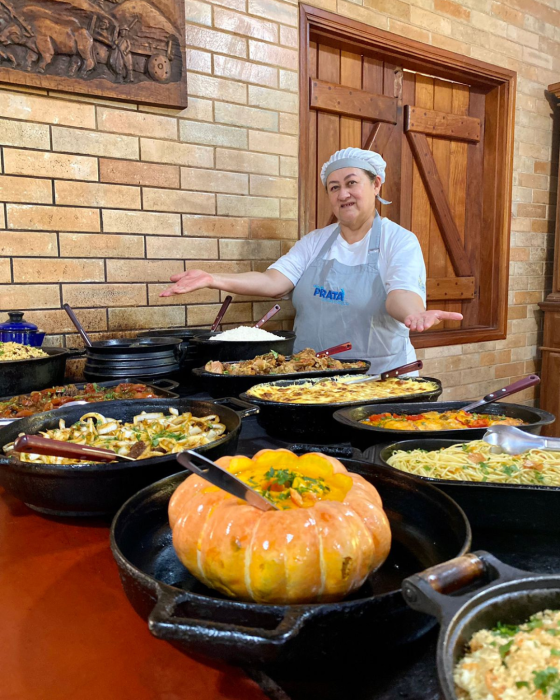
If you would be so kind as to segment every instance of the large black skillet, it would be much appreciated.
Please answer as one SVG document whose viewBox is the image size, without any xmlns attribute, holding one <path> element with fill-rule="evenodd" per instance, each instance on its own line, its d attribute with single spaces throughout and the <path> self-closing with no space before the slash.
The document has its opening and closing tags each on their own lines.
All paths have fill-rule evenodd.
<svg viewBox="0 0 560 700">
<path fill-rule="evenodd" d="M 560 487 L 549 486 L 446 480 L 414 475 L 410 477 L 421 483 L 431 483 L 446 493 L 462 507 L 474 528 L 516 531 L 545 531 L 560 532 L 560 519 L 558 515 L 560 507 Z M 375 456 L 376 448 L 369 449 L 364 452 L 364 459 L 372 459 L 399 474 L 404 473 L 389 465 L 387 461 L 396 450 L 411 451 L 417 449 L 429 451 L 437 450 L 464 442 L 464 440 L 434 439 L 435 438 L 421 439 L 417 436 L 416 439 L 393 443 L 384 447 L 380 446 L 379 456 Z"/>
<path fill-rule="evenodd" d="M 63 381 L 65 370 L 66 361 L 70 353 L 66 348 L 45 347 L 39 348 L 47 353 L 47 357 L 30 358 L 22 360 L 6 361 L 0 362 L 0 396 L 11 396 L 45 388 L 59 384 Z"/>
<path fill-rule="evenodd" d="M 556 610 L 560 608 L 560 574 L 548 575 L 538 575 L 511 567 L 485 552 L 479 551 L 442 564 L 406 579 L 403 583 L 403 596 L 412 609 L 437 616 L 441 627 L 437 648 L 437 664 L 439 681 L 446 700 L 458 700 L 453 679 L 454 667 L 464 654 L 468 642 L 477 631 L 496 627 L 497 623 L 518 625 L 537 612 L 547 609 Z M 440 591 L 455 591 L 481 581 L 485 584 L 482 588 L 460 595 L 447 596 Z"/>
<path fill-rule="evenodd" d="M 151 399 L 104 402 L 61 408 L 18 420 L 0 429 L 0 484 L 11 494 L 36 510 L 49 514 L 72 516 L 95 516 L 115 513 L 125 500 L 140 489 L 170 474 L 177 472 L 178 466 L 173 455 L 128 462 L 108 463 L 91 463 L 76 465 L 54 465 L 29 463 L 4 455 L 1 448 L 17 438 L 20 433 L 35 434 L 58 426 L 61 418 L 69 425 L 78 421 L 85 413 L 96 412 L 119 420 L 130 421 L 143 411 L 150 412 L 159 411 L 167 413 L 169 408 L 176 408 L 180 413 L 191 412 L 196 416 L 216 414 L 228 430 L 218 440 L 196 449 L 213 459 L 235 452 L 241 428 L 242 418 L 255 412 L 255 408 L 231 398 L 229 402 L 241 404 L 244 409 L 238 412 L 218 402 L 174 398 L 170 399 Z"/>
<path fill-rule="evenodd" d="M 416 381 L 436 383 L 437 389 L 419 393 L 375 400 L 369 399 L 354 402 L 313 404 L 293 403 L 283 403 L 252 396 L 248 391 L 239 395 L 241 399 L 256 404 L 260 409 L 257 420 L 260 426 L 271 435 L 293 441 L 295 440 L 304 442 L 317 441 L 331 443 L 341 439 L 342 431 L 340 424 L 334 421 L 333 415 L 338 409 L 356 407 L 364 404 L 375 405 L 384 405 L 389 402 L 402 404 L 422 400 L 434 403 L 443 391 L 440 380 L 428 377 L 413 377 Z M 283 387 L 282 386 L 303 384 L 320 380 L 299 378 L 295 380 L 280 380 L 268 382 L 259 386 Z"/>
<path fill-rule="evenodd" d="M 453 430 L 435 430 L 421 431 L 393 430 L 364 424 L 360 422 L 373 414 L 389 413 L 409 415 L 415 415 L 431 411 L 443 412 L 459 410 L 471 402 L 465 401 L 452 401 L 433 404 L 423 402 L 421 403 L 370 405 L 340 409 L 334 415 L 334 419 L 344 427 L 344 435 L 355 447 L 364 448 L 374 444 L 406 440 L 431 439 L 451 439 L 459 441 L 482 439 L 487 428 L 468 428 Z M 508 417 L 521 419 L 526 424 L 518 426 L 529 433 L 540 434 L 542 427 L 555 421 L 555 416 L 547 411 L 522 405 L 499 402 L 480 407 L 479 413 L 494 415 L 504 415 Z"/>
<path fill-rule="evenodd" d="M 258 355 L 267 353 L 272 350 L 284 355 L 292 355 L 296 335 L 294 331 L 269 331 L 274 335 L 278 336 L 276 340 L 242 341 L 210 340 L 220 332 L 211 332 L 207 335 L 195 336 L 189 341 L 198 349 L 198 357 L 203 365 L 209 360 L 228 361 L 245 360 L 252 359 Z"/>
<path fill-rule="evenodd" d="M 253 386 L 257 384 L 269 382 L 277 378 L 284 380 L 297 380 L 307 378 L 324 378 L 338 375 L 365 374 L 371 365 L 369 361 L 348 358 L 343 362 L 362 362 L 363 366 L 355 368 L 341 369 L 312 370 L 292 373 L 269 375 L 271 374 L 241 375 L 219 374 L 206 371 L 204 366 L 193 369 L 192 372 L 201 391 L 206 391 L 213 397 L 235 396 L 245 392 Z"/>
<path fill-rule="evenodd" d="M 373 664 L 377 650 L 385 650 L 418 638 L 432 627 L 433 621 L 408 609 L 399 590 L 405 576 L 468 551 L 471 538 L 470 526 L 462 511 L 452 500 L 430 485 L 417 483 L 404 475 L 396 475 L 386 468 L 372 467 L 356 460 L 341 459 L 348 469 L 360 473 L 378 488 L 391 524 L 393 543 L 390 556 L 380 570 L 371 576 L 357 593 L 341 603 L 282 606 L 241 602 L 228 599 L 204 586 L 191 576 L 176 557 L 172 544 L 167 512 L 170 497 L 188 473 L 182 472 L 151 485 L 131 498 L 119 511 L 112 524 L 111 545 L 126 595 L 138 613 L 148 620 L 150 631 L 156 636 L 170 642 L 185 652 L 218 658 L 240 664 L 287 664 L 333 662 L 341 664 L 363 658 L 369 665 Z"/>
</svg>

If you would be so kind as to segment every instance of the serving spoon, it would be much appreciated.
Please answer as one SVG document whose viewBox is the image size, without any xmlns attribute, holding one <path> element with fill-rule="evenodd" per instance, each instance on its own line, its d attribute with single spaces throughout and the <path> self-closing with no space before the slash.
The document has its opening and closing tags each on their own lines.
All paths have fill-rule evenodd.
<svg viewBox="0 0 560 700">
<path fill-rule="evenodd" d="M 489 404 L 540 383 L 540 379 L 538 375 L 533 374 L 487 395 L 481 399 L 468 405 L 463 407 L 461 410 L 468 412 L 487 404 Z"/>
<path fill-rule="evenodd" d="M 423 368 L 423 361 L 419 360 L 398 367 L 376 375 L 372 375 L 346 382 L 343 384 L 354 384 L 372 381 L 381 381 L 414 371 L 419 370 Z"/>
<path fill-rule="evenodd" d="M 18 453 L 38 454 L 46 456 L 52 456 L 73 459 L 80 459 L 87 458 L 102 462 L 121 461 L 137 461 L 136 458 L 119 454 L 111 450 L 69 442 L 52 439 L 37 435 L 21 435 L 15 440 L 12 451 Z"/>
<path fill-rule="evenodd" d="M 231 473 L 211 460 L 199 454 L 193 450 L 187 450 L 182 453 L 176 454 L 176 460 L 183 468 L 189 470 L 221 489 L 263 511 L 279 510 L 276 505 Z M 36 435 L 22 435 L 16 439 L 12 451 L 18 453 L 27 453 L 61 457 L 71 459 L 87 459 L 101 462 L 124 461 L 140 461 L 135 458 L 124 455 L 118 454 L 111 450 L 74 443 L 56 440 Z"/>
<path fill-rule="evenodd" d="M 549 451 L 560 451 L 560 438 L 548 438 L 543 436 L 530 434 L 514 426 L 498 425 L 488 427 L 483 439 L 486 443 L 492 446 L 491 451 L 497 454 L 504 452 L 511 455 L 516 455 L 534 449 L 539 449 Z"/>
<path fill-rule="evenodd" d="M 254 324 L 254 328 L 260 328 L 271 318 L 277 313 L 279 312 L 281 308 L 280 305 L 277 304 L 271 308 L 261 319 Z"/>
</svg>

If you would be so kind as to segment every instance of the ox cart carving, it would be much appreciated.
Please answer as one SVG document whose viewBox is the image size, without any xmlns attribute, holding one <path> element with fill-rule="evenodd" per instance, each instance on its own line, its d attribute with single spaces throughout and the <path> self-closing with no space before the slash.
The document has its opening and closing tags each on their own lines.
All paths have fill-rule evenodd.
<svg viewBox="0 0 560 700">
<path fill-rule="evenodd" d="M 184 6 L 182 0 L 0 0 L 0 81 L 103 96 L 132 101 L 178 107 L 186 107 L 186 68 L 184 44 Z"/>
</svg>

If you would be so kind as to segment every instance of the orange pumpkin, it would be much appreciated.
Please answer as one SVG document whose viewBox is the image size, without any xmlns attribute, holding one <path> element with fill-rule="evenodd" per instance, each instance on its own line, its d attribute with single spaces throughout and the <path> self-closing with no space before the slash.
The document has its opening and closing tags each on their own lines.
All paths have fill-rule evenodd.
<svg viewBox="0 0 560 700">
<path fill-rule="evenodd" d="M 261 603 L 287 604 L 337 601 L 359 588 L 370 573 L 378 568 L 387 558 L 391 542 L 390 528 L 377 490 L 361 476 L 349 473 L 338 460 L 319 453 L 310 453 L 299 457 L 288 450 L 262 450 L 251 459 L 243 456 L 221 457 L 217 462 L 276 503 L 282 510 L 264 512 L 209 484 L 199 476 L 191 475 L 175 491 L 169 504 L 169 515 L 175 551 L 186 568 L 204 584 L 230 597 Z"/>
</svg>

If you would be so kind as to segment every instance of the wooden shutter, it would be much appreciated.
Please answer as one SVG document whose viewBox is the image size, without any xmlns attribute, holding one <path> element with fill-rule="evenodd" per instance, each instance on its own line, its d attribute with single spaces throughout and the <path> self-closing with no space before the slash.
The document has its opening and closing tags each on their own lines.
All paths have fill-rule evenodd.
<svg viewBox="0 0 560 700">
<path fill-rule="evenodd" d="M 382 195 L 391 205 L 380 205 L 380 213 L 414 232 L 420 241 L 428 274 L 427 286 L 428 308 L 462 311 L 464 322 L 445 322 L 430 333 L 419 335 L 414 345 L 421 346 L 504 337 L 506 304 L 509 203 L 511 172 L 503 131 L 511 117 L 504 90 L 453 72 L 451 79 L 448 67 L 439 71 L 427 58 L 425 67 L 415 58 L 407 60 L 406 47 L 401 58 L 393 50 L 385 54 L 374 44 L 379 35 L 395 36 L 336 16 L 335 37 L 324 30 L 329 13 L 305 7 L 302 11 L 302 37 L 309 36 L 302 79 L 302 118 L 301 179 L 301 234 L 334 222 L 326 192 L 319 178 L 320 168 L 335 150 L 353 146 L 374 150 L 382 154 L 388 165 Z M 352 43 L 361 30 L 361 38 L 370 33 L 372 42 Z M 316 13 L 321 19 L 320 31 L 314 31 L 312 18 Z M 417 53 L 423 45 L 398 38 L 394 41 L 414 44 Z M 349 23 L 349 32 L 341 33 L 340 24 Z"/>
</svg>

